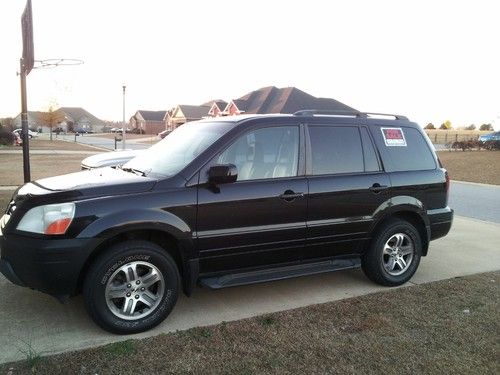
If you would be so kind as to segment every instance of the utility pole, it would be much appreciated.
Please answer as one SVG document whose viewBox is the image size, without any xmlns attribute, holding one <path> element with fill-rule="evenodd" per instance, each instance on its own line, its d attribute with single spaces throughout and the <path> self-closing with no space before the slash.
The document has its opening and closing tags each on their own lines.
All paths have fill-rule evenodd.
<svg viewBox="0 0 500 375">
<path fill-rule="evenodd" d="M 123 90 L 123 123 L 122 142 L 122 149 L 125 150 L 126 144 L 126 132 L 125 113 L 125 99 L 126 85 L 124 85 L 122 86 Z"/>
</svg>

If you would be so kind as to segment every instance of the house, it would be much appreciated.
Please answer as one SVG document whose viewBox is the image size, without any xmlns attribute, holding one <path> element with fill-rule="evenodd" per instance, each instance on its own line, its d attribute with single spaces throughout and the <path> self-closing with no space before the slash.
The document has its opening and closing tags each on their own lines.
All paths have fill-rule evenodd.
<svg viewBox="0 0 500 375">
<path fill-rule="evenodd" d="M 357 111 L 353 108 L 346 105 L 334 99 L 326 98 L 317 98 L 301 90 L 294 87 L 278 88 L 273 86 L 269 86 L 251 92 L 238 99 L 231 100 L 224 109 L 223 115 L 236 115 L 244 113 L 249 114 L 264 114 L 279 113 L 290 114 L 303 109 L 334 110 Z"/>
<path fill-rule="evenodd" d="M 167 111 L 157 111 L 143 110 L 139 110 L 131 117 L 129 122 L 132 129 L 139 129 L 146 134 L 157 134 L 165 129 L 165 121 L 164 121 Z"/>
<path fill-rule="evenodd" d="M 209 116 L 208 114 L 212 106 L 206 105 L 177 105 L 171 112 L 167 117 L 166 122 L 166 130 L 173 130 L 179 126 L 187 122 L 191 121 L 195 121 Z"/>
<path fill-rule="evenodd" d="M 28 111 L 28 121 L 29 127 L 40 132 L 50 132 L 51 124 L 53 130 L 57 128 L 62 128 L 63 131 L 75 131 L 79 129 L 82 129 L 89 132 L 100 132 L 106 123 L 84 109 L 79 107 L 62 107 L 53 112 L 44 112 Z M 15 127 L 21 127 L 21 113 L 14 120 Z"/>
<path fill-rule="evenodd" d="M 103 127 L 106 126 L 106 123 L 81 107 L 61 107 L 56 111 L 59 115 L 61 119 L 61 123 L 57 126 L 60 127 L 65 131 L 75 131 L 81 129 L 90 132 L 101 132 Z"/>
<path fill-rule="evenodd" d="M 31 129 L 35 131 L 39 131 L 39 127 L 41 127 L 43 123 L 43 116 L 45 112 L 35 111 L 28 111 L 28 125 L 29 129 Z M 21 128 L 22 124 L 21 119 L 21 114 L 18 114 L 13 120 L 13 124 L 14 128 Z"/>
<path fill-rule="evenodd" d="M 210 110 L 208 112 L 208 116 L 211 117 L 215 117 L 222 116 L 223 112 L 226 107 L 228 103 L 225 101 L 219 99 L 217 100 L 213 100 L 203 104 L 201 105 L 206 106 L 210 106 Z"/>
</svg>

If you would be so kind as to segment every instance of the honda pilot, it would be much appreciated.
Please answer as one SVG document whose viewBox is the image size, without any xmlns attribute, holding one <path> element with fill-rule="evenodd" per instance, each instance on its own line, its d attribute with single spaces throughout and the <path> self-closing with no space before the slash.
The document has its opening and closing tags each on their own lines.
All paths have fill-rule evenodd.
<svg viewBox="0 0 500 375">
<path fill-rule="evenodd" d="M 415 273 L 422 257 L 428 254 L 430 241 L 448 234 L 454 213 L 448 206 L 449 179 L 422 127 L 401 116 L 386 116 L 357 112 L 324 112 L 305 109 L 292 115 L 251 115 L 213 118 L 184 124 L 153 146 L 119 168 L 101 168 L 37 180 L 24 185 L 15 192 L 0 222 L 0 270 L 12 283 L 41 291 L 62 299 L 83 293 L 86 309 L 94 321 L 105 330 L 120 334 L 129 334 L 148 330 L 163 321 L 173 309 L 181 290 L 189 296 L 197 285 L 215 289 L 361 267 L 368 278 L 381 285 L 396 286 L 407 282 Z"/>
</svg>

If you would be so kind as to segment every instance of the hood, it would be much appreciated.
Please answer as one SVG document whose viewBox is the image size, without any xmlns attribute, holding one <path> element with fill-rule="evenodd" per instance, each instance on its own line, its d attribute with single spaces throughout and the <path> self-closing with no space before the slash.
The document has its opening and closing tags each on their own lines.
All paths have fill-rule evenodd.
<svg viewBox="0 0 500 375">
<path fill-rule="evenodd" d="M 150 190 L 156 184 L 157 180 L 121 170 L 108 167 L 63 175 L 38 180 L 26 184 L 18 190 L 17 195 L 45 196 L 54 194 L 58 196 L 71 197 L 75 198 L 80 197 L 91 197 L 111 195 L 133 194 Z"/>
<path fill-rule="evenodd" d="M 101 153 L 87 157 L 82 162 L 82 168 L 88 169 L 104 167 L 109 166 L 117 166 L 125 164 L 125 163 L 144 152 L 144 150 L 126 150 L 122 151 L 116 151 Z"/>
</svg>

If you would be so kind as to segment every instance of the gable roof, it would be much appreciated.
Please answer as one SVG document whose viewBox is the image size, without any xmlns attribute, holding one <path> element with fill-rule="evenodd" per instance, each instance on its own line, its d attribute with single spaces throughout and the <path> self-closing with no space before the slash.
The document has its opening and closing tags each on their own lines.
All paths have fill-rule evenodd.
<svg viewBox="0 0 500 375">
<path fill-rule="evenodd" d="M 56 111 L 62 113 L 68 117 L 74 122 L 79 122 L 82 118 L 86 118 L 90 120 L 93 126 L 94 125 L 104 125 L 104 121 L 101 120 L 84 109 L 80 107 L 61 107 Z"/>
<path fill-rule="evenodd" d="M 326 98 L 318 98 L 294 87 L 278 88 L 274 86 L 269 86 L 251 92 L 238 99 L 233 100 L 239 110 L 249 114 L 292 113 L 305 109 L 334 110 L 358 111 L 353 108 L 348 106 L 334 99 Z"/>
<path fill-rule="evenodd" d="M 137 113 L 146 121 L 154 121 L 161 122 L 163 121 L 167 111 L 158 111 L 142 110 L 138 110 Z"/>
<path fill-rule="evenodd" d="M 210 108 L 215 104 L 220 108 L 218 109 L 224 110 L 228 103 L 226 101 L 219 99 L 215 100 L 212 100 L 202 104 L 202 106 L 209 106 Z"/>
<path fill-rule="evenodd" d="M 200 119 L 208 115 L 209 109 L 210 111 L 211 106 L 205 105 L 198 106 L 194 105 L 178 105 L 178 107 L 182 112 L 183 113 L 185 118 L 188 119 Z"/>
</svg>

